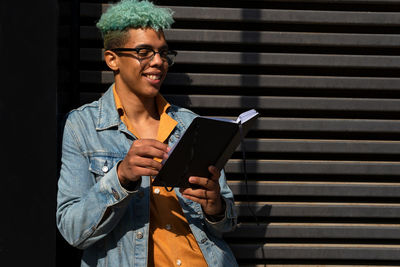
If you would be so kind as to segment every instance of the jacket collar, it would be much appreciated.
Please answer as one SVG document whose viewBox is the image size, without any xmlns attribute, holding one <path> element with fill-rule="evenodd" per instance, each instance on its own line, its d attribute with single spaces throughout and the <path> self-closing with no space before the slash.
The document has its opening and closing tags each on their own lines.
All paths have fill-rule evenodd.
<svg viewBox="0 0 400 267">
<path fill-rule="evenodd" d="M 114 84 L 112 84 L 99 100 L 98 117 L 96 128 L 99 131 L 108 129 L 114 127 L 119 127 L 123 130 L 127 130 L 125 126 L 122 122 L 116 107 L 113 91 Z M 173 118 L 175 118 L 175 113 L 169 104 L 166 108 L 166 113 Z M 181 128 L 178 122 L 178 128 Z"/>
<path fill-rule="evenodd" d="M 121 122 L 118 112 L 115 105 L 115 102 L 112 89 L 114 85 L 113 83 L 109 88 L 99 100 L 98 119 L 96 127 L 96 130 L 104 130 L 113 127 L 118 127 Z"/>
</svg>

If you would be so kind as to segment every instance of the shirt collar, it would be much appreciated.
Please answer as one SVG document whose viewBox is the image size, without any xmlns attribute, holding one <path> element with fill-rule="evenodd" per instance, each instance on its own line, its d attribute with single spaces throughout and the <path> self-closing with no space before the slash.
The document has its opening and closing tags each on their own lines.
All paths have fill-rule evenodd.
<svg viewBox="0 0 400 267">
<path fill-rule="evenodd" d="M 158 94 L 155 99 L 158 111 L 160 115 L 160 122 L 158 131 L 157 135 L 157 139 L 161 142 L 165 142 L 178 123 L 172 118 L 168 115 L 167 111 L 171 105 L 169 104 L 161 94 Z M 120 99 L 115 89 L 115 84 L 112 90 L 113 96 L 115 103 L 116 110 L 119 117 L 126 125 L 129 131 L 137 137 L 139 137 L 127 119 L 124 118 L 124 108 Z"/>
<path fill-rule="evenodd" d="M 178 123 L 173 118 L 168 115 L 167 111 L 171 105 L 169 104 L 161 94 L 158 94 L 156 98 L 156 102 L 159 114 L 160 114 L 160 122 L 158 131 L 157 136 L 157 140 L 161 142 L 165 142 Z"/>
</svg>

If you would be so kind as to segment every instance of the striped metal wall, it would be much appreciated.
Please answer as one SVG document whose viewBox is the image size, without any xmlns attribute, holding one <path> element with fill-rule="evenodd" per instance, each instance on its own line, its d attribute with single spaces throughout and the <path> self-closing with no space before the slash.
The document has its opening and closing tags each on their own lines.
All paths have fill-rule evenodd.
<svg viewBox="0 0 400 267">
<path fill-rule="evenodd" d="M 247 195 L 241 168 L 239 149 L 226 166 L 227 176 L 237 202 L 240 223 L 236 232 L 225 235 L 241 266 L 319 266 L 324 265 L 357 266 L 400 266 L 400 119 L 400 0 L 269 0 L 223 1 L 166 0 L 155 2 L 174 10 L 176 22 L 165 34 L 169 45 L 179 52 L 176 64 L 171 69 L 161 91 L 169 100 L 203 115 L 212 116 L 234 117 L 246 109 L 255 108 L 261 113 L 261 118 L 246 140 L 249 178 Z M 63 23 L 64 38 L 73 37 L 65 51 L 69 66 L 62 76 L 70 85 L 59 91 L 64 108 L 95 100 L 113 82 L 113 76 L 104 63 L 101 37 L 94 25 L 107 5 L 105 0 L 63 2 L 61 7 L 79 13 L 79 17 Z"/>
</svg>

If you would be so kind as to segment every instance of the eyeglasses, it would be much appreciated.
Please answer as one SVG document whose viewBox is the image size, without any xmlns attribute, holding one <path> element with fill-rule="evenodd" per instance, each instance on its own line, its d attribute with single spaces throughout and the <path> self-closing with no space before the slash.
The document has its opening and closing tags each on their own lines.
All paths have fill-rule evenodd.
<svg viewBox="0 0 400 267">
<path fill-rule="evenodd" d="M 175 58 L 177 54 L 177 52 L 172 50 L 163 49 L 159 51 L 156 51 L 151 48 L 147 47 L 142 47 L 138 48 L 114 48 L 109 50 L 115 52 L 120 52 L 131 51 L 136 52 L 135 54 L 135 58 L 136 58 L 141 62 L 150 62 L 155 56 L 158 53 L 163 61 L 168 63 L 168 66 L 172 66 L 174 63 Z"/>
</svg>

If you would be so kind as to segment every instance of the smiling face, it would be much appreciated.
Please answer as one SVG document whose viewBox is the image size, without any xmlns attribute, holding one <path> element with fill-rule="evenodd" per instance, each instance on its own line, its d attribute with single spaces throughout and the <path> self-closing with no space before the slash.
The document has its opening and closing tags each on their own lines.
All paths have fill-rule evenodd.
<svg viewBox="0 0 400 267">
<path fill-rule="evenodd" d="M 118 52 L 106 51 L 105 56 L 105 60 L 107 64 L 115 73 L 115 81 L 116 85 L 119 90 L 127 90 L 141 98 L 154 97 L 158 94 L 162 83 L 166 76 L 168 69 L 168 62 L 162 59 L 158 53 L 150 60 L 139 60 L 135 51 Z M 156 51 L 166 50 L 168 47 L 162 31 L 158 32 L 149 28 L 143 29 L 129 29 L 129 38 L 122 48 L 150 48 Z"/>
</svg>

